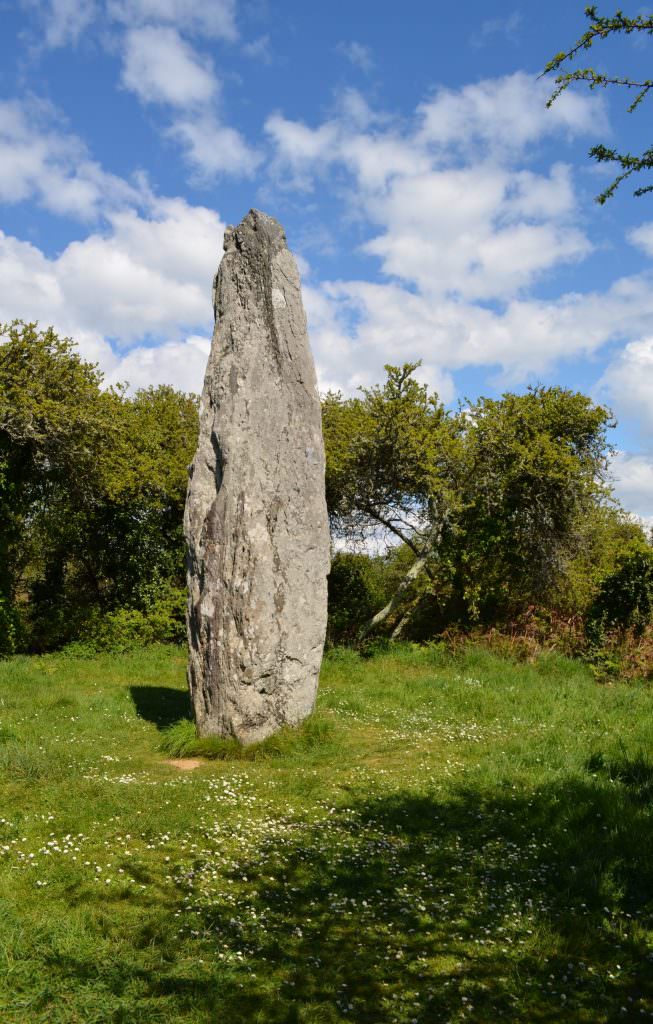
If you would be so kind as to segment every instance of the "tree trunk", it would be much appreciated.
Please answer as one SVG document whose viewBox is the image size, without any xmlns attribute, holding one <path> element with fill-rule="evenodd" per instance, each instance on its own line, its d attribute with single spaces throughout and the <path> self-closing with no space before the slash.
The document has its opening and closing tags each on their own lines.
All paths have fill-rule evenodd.
<svg viewBox="0 0 653 1024">
<path fill-rule="evenodd" d="M 403 612 L 397 624 L 394 628 L 391 635 L 391 640 L 395 641 L 400 639 L 410 616 L 410 608 Z"/>
<path fill-rule="evenodd" d="M 410 584 L 417 579 L 426 566 L 432 545 L 427 544 L 422 553 L 412 564 L 394 593 L 384 608 L 377 612 L 363 627 L 358 635 L 358 639 L 362 640 L 378 626 L 385 622 L 387 618 L 401 602 Z"/>
</svg>

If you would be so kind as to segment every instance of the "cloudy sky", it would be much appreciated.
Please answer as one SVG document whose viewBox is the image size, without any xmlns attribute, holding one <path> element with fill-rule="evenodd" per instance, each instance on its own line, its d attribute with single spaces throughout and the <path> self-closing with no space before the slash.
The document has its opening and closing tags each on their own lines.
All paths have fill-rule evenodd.
<svg viewBox="0 0 653 1024">
<path fill-rule="evenodd" d="M 615 478 L 626 507 L 648 518 L 653 512 L 653 195 L 635 200 L 629 187 L 603 208 L 592 199 L 610 179 L 587 159 L 587 149 L 599 140 L 637 152 L 649 145 L 650 106 L 626 116 L 624 96 L 570 92 L 547 111 L 550 83 L 537 78 L 546 61 L 584 31 L 583 0 L 549 0 L 548 4 L 471 0 L 452 5 L 426 0 L 332 0 L 328 3 L 271 0 L 0 0 L 0 320 L 37 320 L 75 338 L 85 356 L 99 362 L 108 381 L 128 381 L 133 388 L 162 382 L 200 391 L 211 331 L 210 284 L 221 253 L 223 228 L 256 206 L 281 219 L 300 265 L 320 385 L 348 391 L 383 379 L 383 363 L 422 360 L 421 376 L 449 403 L 540 382 L 575 387 L 612 406 L 618 419 Z M 653 41 L 633 37 L 595 52 L 593 66 L 651 77 Z"/>
</svg>

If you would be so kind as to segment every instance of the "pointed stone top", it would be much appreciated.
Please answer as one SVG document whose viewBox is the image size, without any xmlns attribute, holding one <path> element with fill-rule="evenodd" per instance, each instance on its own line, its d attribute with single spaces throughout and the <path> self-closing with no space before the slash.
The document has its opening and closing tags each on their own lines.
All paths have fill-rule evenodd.
<svg viewBox="0 0 653 1024">
<path fill-rule="evenodd" d="M 224 251 L 228 252 L 236 250 L 242 251 L 254 248 L 262 248 L 276 250 L 287 247 L 286 236 L 283 228 L 277 220 L 261 211 L 252 208 L 238 226 L 226 226 L 224 238 Z"/>
</svg>

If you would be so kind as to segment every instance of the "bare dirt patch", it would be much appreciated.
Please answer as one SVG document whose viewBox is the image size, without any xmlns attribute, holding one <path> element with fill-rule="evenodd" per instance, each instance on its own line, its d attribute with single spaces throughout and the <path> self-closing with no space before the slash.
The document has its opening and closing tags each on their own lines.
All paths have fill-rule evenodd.
<svg viewBox="0 0 653 1024">
<path fill-rule="evenodd" d="M 203 762 L 200 758 L 180 758 L 178 759 L 168 759 L 163 762 L 182 771 L 191 771 L 201 766 Z"/>
</svg>

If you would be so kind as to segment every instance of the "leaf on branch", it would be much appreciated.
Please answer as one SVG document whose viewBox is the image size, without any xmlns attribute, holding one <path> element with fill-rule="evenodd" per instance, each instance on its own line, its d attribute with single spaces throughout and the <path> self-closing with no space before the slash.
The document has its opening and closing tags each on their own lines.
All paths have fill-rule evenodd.
<svg viewBox="0 0 653 1024">
<path fill-rule="evenodd" d="M 596 5 L 590 5 L 585 8 L 585 15 L 590 22 L 589 27 L 569 50 L 558 52 L 546 65 L 540 77 L 560 70 L 567 61 L 573 60 L 580 51 L 590 49 L 596 40 L 603 40 L 618 34 L 630 35 L 634 32 L 642 32 L 648 35 L 653 35 L 653 14 L 640 14 L 633 18 L 618 10 L 610 17 L 599 16 Z M 558 75 L 555 80 L 555 87 L 546 103 L 548 109 L 573 82 L 584 82 L 591 90 L 611 86 L 639 90 L 627 109 L 628 114 L 634 112 L 641 104 L 653 86 L 653 80 L 638 81 L 628 76 L 612 76 L 598 72 L 591 68 L 581 68 Z M 596 145 L 590 151 L 590 155 L 599 162 L 616 162 L 623 170 L 595 200 L 601 205 L 613 196 L 620 184 L 634 173 L 653 167 L 652 150 L 647 150 L 639 157 L 619 153 L 602 145 Z M 644 186 L 633 191 L 636 197 L 653 190 L 653 186 Z"/>
</svg>

